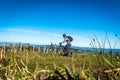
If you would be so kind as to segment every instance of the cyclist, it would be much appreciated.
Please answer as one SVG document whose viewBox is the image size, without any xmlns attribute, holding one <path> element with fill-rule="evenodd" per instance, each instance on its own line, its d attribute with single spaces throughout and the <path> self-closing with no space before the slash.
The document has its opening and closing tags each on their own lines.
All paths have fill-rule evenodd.
<svg viewBox="0 0 120 80">
<path fill-rule="evenodd" d="M 66 44 L 64 48 L 65 50 L 64 55 L 69 57 L 70 55 L 70 53 L 71 41 L 66 34 L 63 34 L 63 36 L 64 40 L 58 44 L 61 44 L 66 42 Z"/>
</svg>

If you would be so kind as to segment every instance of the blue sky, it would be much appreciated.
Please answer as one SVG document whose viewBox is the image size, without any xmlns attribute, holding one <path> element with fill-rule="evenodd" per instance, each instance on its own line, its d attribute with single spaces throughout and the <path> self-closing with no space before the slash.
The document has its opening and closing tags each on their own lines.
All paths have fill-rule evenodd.
<svg viewBox="0 0 120 80">
<path fill-rule="evenodd" d="M 120 22 L 120 1 L 118 0 L 0 0 L 0 41 L 20 42 L 25 42 L 37 44 L 50 44 L 52 41 L 55 45 L 56 44 L 63 40 L 62 34 L 65 33 L 69 35 L 73 36 L 74 40 L 71 45 L 77 46 L 81 46 L 85 47 L 86 46 L 88 47 L 90 42 L 90 38 L 92 38 L 95 33 L 100 41 L 105 38 L 104 37 L 106 32 L 107 32 L 112 46 L 117 40 L 117 43 L 116 48 L 120 48 L 120 41 L 114 35 L 116 34 L 120 36 L 120 30 L 119 32 Z M 107 43 L 105 47 L 108 47 Z"/>
</svg>

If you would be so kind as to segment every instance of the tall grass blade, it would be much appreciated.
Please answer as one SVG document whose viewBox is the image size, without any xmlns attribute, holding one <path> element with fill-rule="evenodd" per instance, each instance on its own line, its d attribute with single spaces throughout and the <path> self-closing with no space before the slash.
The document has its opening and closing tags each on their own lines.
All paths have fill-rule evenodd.
<svg viewBox="0 0 120 80">
<path fill-rule="evenodd" d="M 57 70 L 55 70 L 55 73 L 61 77 L 61 80 L 66 80 L 64 76 Z"/>
<path fill-rule="evenodd" d="M 71 74 L 70 76 L 70 73 L 67 68 L 65 68 L 66 74 L 68 78 L 68 80 L 74 80 L 74 78 L 73 78 Z"/>
<path fill-rule="evenodd" d="M 116 68 L 115 67 L 108 59 L 103 56 L 102 55 L 103 60 L 112 68 Z"/>
<path fill-rule="evenodd" d="M 87 72 L 86 70 L 86 74 L 90 77 L 91 80 L 96 80 L 93 75 L 90 71 L 89 69 Z"/>
</svg>

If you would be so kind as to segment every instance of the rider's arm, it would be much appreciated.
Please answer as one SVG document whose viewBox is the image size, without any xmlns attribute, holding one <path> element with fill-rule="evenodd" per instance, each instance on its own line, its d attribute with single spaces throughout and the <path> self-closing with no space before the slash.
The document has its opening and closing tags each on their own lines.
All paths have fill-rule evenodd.
<svg viewBox="0 0 120 80">
<path fill-rule="evenodd" d="M 65 42 L 66 42 L 65 38 L 64 41 L 60 42 L 61 44 Z"/>
<path fill-rule="evenodd" d="M 65 42 L 66 42 L 66 38 L 64 38 L 64 39 L 61 43 L 60 41 L 61 44 Z"/>
<path fill-rule="evenodd" d="M 60 42 L 61 44 L 65 42 L 68 42 L 70 40 L 66 37 L 64 37 L 64 41 Z"/>
</svg>

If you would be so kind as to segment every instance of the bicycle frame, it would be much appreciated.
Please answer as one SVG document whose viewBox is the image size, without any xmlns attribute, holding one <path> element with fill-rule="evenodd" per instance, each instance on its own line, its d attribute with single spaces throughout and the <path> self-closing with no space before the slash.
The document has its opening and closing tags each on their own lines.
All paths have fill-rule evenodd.
<svg viewBox="0 0 120 80">
<path fill-rule="evenodd" d="M 65 49 L 65 47 L 60 44 L 58 48 L 57 47 L 57 52 L 59 55 L 66 56 L 67 55 Z M 72 56 L 72 53 L 70 49 L 69 55 Z"/>
<path fill-rule="evenodd" d="M 61 43 L 57 49 L 57 53 L 60 55 L 64 55 L 65 54 L 65 50 L 63 45 L 62 47 Z"/>
</svg>

